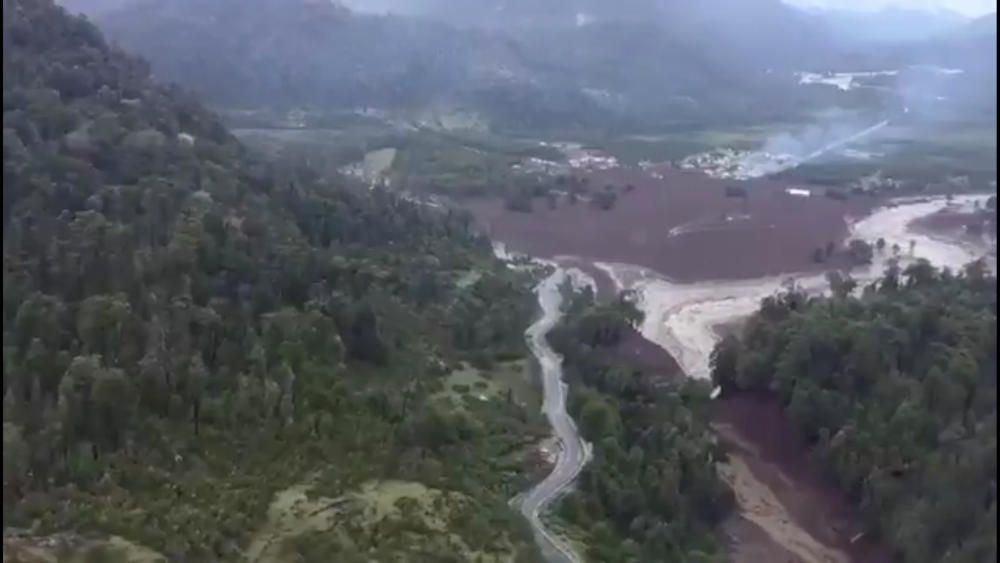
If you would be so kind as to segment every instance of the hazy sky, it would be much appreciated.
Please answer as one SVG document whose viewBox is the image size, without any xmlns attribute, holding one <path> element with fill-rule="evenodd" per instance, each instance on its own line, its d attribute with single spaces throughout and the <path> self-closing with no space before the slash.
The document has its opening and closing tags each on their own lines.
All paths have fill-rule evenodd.
<svg viewBox="0 0 1000 563">
<path fill-rule="evenodd" d="M 997 0 L 784 0 L 791 4 L 803 6 L 816 6 L 869 11 L 891 6 L 906 8 L 926 9 L 935 10 L 940 9 L 949 10 L 971 16 L 978 16 L 997 11 Z"/>
</svg>

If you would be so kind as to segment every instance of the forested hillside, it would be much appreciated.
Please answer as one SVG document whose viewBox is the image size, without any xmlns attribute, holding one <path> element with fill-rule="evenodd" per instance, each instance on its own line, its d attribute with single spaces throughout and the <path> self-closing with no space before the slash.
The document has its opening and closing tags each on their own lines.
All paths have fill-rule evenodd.
<svg viewBox="0 0 1000 563">
<path fill-rule="evenodd" d="M 534 560 L 534 547 L 524 525 L 505 504 L 523 485 L 521 448 L 543 431 L 529 399 L 493 374 L 514 373 L 525 353 L 522 333 L 536 307 L 525 280 L 493 259 L 488 243 L 471 232 L 469 218 L 404 202 L 382 191 L 352 190 L 337 179 L 255 160 L 199 102 L 179 90 L 151 82 L 147 65 L 109 45 L 90 22 L 67 15 L 50 0 L 3 0 L 4 200 L 3 210 L 4 486 L 5 560 L 8 532 L 17 527 L 41 535 L 63 530 L 121 536 L 178 561 L 240 560 L 249 548 L 260 560 L 371 561 Z M 469 401 L 467 388 L 448 384 L 457 372 L 476 375 L 494 393 Z M 296 516 L 271 503 L 277 492 L 320 507 Z"/>
<path fill-rule="evenodd" d="M 802 16 L 778 0 L 727 2 L 692 0 L 665 3 L 640 0 L 625 4 L 574 0 L 552 3 L 469 0 L 404 4 L 398 14 L 355 13 L 332 3 L 303 0 L 173 0 L 169 2 L 137 1 L 116 10 L 101 12 L 95 20 L 116 41 L 150 59 L 157 75 L 189 85 L 217 106 L 245 109 L 306 109 L 316 113 L 374 108 L 402 116 L 426 111 L 475 113 L 496 129 L 602 127 L 612 124 L 648 127 L 651 123 L 740 122 L 768 117 L 802 116 L 827 98 L 796 88 L 793 72 L 825 58 L 826 44 Z"/>
<path fill-rule="evenodd" d="M 792 423 L 803 432 L 819 463 L 861 509 L 870 532 L 884 538 L 900 560 L 909 563 L 966 563 L 996 561 L 997 503 L 997 283 L 981 263 L 971 264 L 960 274 L 937 270 L 922 260 L 901 271 L 895 266 L 857 297 L 850 296 L 851 283 L 838 280 L 831 298 L 810 298 L 795 291 L 765 300 L 759 312 L 748 322 L 741 338 L 731 337 L 719 343 L 712 358 L 715 380 L 728 392 L 748 391 L 774 393 L 780 398 Z"/>
<path fill-rule="evenodd" d="M 708 388 L 694 381 L 668 385 L 638 367 L 633 359 L 615 350 L 623 335 L 641 321 L 642 315 L 625 294 L 609 304 L 595 304 L 589 294 L 575 296 L 563 323 L 551 336 L 554 347 L 564 356 L 564 366 L 570 387 L 569 408 L 584 437 L 593 445 L 593 460 L 582 471 L 578 489 L 562 499 L 557 511 L 560 517 L 582 535 L 589 560 L 609 563 L 639 561 L 677 561 L 705 563 L 726 560 L 716 528 L 734 506 L 732 491 L 717 476 L 715 465 L 726 457 L 707 425 Z"/>
</svg>

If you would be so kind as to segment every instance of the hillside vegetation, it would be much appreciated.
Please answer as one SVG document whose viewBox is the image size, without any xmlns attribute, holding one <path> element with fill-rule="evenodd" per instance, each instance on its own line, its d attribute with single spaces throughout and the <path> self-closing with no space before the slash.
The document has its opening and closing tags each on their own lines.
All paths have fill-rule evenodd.
<svg viewBox="0 0 1000 563">
<path fill-rule="evenodd" d="M 794 291 L 765 300 L 759 312 L 748 321 L 741 338 L 729 337 L 717 345 L 712 360 L 715 380 L 727 393 L 743 391 L 774 393 L 780 398 L 790 419 L 807 439 L 818 462 L 860 508 L 870 532 L 885 539 L 900 561 L 911 563 L 964 563 L 996 561 L 997 390 L 997 284 L 981 263 L 970 264 L 961 274 L 936 270 L 923 260 L 901 271 L 893 266 L 881 280 L 865 288 L 860 296 L 850 296 L 851 282 L 833 284 L 833 298 L 810 298 Z"/>
<path fill-rule="evenodd" d="M 726 455 L 707 426 L 708 390 L 694 381 L 666 385 L 638 367 L 632 359 L 614 349 L 628 330 L 633 330 L 643 317 L 626 294 L 607 304 L 596 304 L 588 293 L 575 297 L 563 322 L 551 336 L 555 348 L 563 355 L 566 375 L 570 384 L 569 408 L 584 437 L 593 445 L 593 461 L 582 470 L 578 489 L 561 500 L 556 514 L 582 536 L 588 560 L 606 562 L 661 561 L 710 562 L 726 560 L 716 528 L 735 506 L 732 492 L 716 473 L 715 464 L 724 461 Z"/>
<path fill-rule="evenodd" d="M 283 540 L 266 548 L 278 560 L 339 561 L 532 561 L 536 555 L 529 533 L 506 501 L 525 486 L 522 448 L 544 432 L 536 411 L 512 392 L 465 403 L 439 400 L 450 372 L 475 367 L 482 378 L 505 377 L 510 361 L 524 358 L 523 330 L 536 310 L 524 274 L 511 272 L 493 258 L 488 242 L 472 234 L 469 217 L 414 205 L 379 190 L 355 192 L 308 169 L 264 164 L 247 152 L 215 118 L 184 92 L 152 82 L 147 64 L 117 50 L 86 20 L 69 16 L 50 0 L 3 0 L 4 128 L 3 286 L 4 540 L 14 528 L 41 535 L 63 530 L 119 536 L 178 561 L 237 560 L 263 530 Z M 318 527 L 292 514 L 273 513 L 289 494 L 347 502 L 329 513 L 367 515 Z"/>
</svg>

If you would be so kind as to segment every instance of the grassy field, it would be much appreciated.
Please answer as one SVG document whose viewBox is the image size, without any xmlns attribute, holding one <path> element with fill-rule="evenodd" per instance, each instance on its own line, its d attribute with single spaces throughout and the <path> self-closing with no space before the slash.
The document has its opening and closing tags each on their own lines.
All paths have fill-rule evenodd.
<svg viewBox="0 0 1000 563">
<path fill-rule="evenodd" d="M 835 185 L 844 184 L 879 171 L 885 176 L 918 183 L 939 182 L 951 176 L 969 176 L 974 188 L 985 188 L 988 182 L 996 179 L 996 152 L 997 148 L 995 123 L 955 123 L 936 126 L 890 126 L 862 148 L 878 155 L 870 160 L 861 160 L 842 158 L 827 158 L 806 164 L 781 175 L 787 179 Z"/>
<path fill-rule="evenodd" d="M 472 549 L 459 534 L 452 533 L 457 519 L 467 519 L 477 508 L 477 502 L 461 493 L 441 491 L 413 481 L 367 481 L 359 487 L 335 498 L 313 495 L 311 483 L 303 483 L 277 493 L 269 508 L 267 523 L 256 533 L 245 558 L 252 563 L 285 563 L 317 561 L 430 561 L 429 553 L 448 554 L 457 561 L 479 561 L 485 563 L 513 563 L 519 557 L 514 542 L 502 532 L 496 533 L 483 549 Z"/>
<path fill-rule="evenodd" d="M 511 167 L 529 156 L 559 161 L 563 157 L 553 148 L 541 145 L 542 141 L 566 141 L 603 149 L 625 163 L 670 161 L 721 147 L 743 150 L 760 149 L 769 138 L 780 133 L 802 131 L 808 123 L 775 123 L 715 128 L 662 131 L 570 131 L 564 132 L 540 131 L 534 136 L 507 137 L 491 133 L 481 127 L 463 127 L 476 123 L 459 114 L 452 129 L 439 125 L 406 129 L 371 121 L 346 124 L 338 129 L 242 129 L 238 133 L 253 145 L 273 153 L 294 152 L 343 164 L 362 161 L 368 170 L 383 170 L 397 187 L 456 196 L 470 196 L 507 193 L 516 182 Z M 996 177 L 996 121 L 919 123 L 896 122 L 855 148 L 877 155 L 869 160 L 830 155 L 782 174 L 788 180 L 841 186 L 881 170 L 885 176 L 916 182 L 935 182 L 954 175 L 968 175 L 981 184 Z"/>
<path fill-rule="evenodd" d="M 165 563 L 169 560 L 160 553 L 117 536 L 97 539 L 65 534 L 45 538 L 5 536 L 3 562 L 8 563 Z"/>
<path fill-rule="evenodd" d="M 443 381 L 444 389 L 436 396 L 442 400 L 447 401 L 457 408 L 464 409 L 471 405 L 492 401 L 512 401 L 519 405 L 523 405 L 528 412 L 539 412 L 541 404 L 541 390 L 537 379 L 528 360 L 496 364 L 486 371 L 467 365 L 450 373 Z"/>
<path fill-rule="evenodd" d="M 767 138 L 781 130 L 781 125 L 743 126 L 727 130 L 717 129 L 693 130 L 658 133 L 627 134 L 600 139 L 591 139 L 586 142 L 603 148 L 623 162 L 634 163 L 644 160 L 656 162 L 681 159 L 687 156 L 721 147 L 727 147 L 743 150 L 758 148 Z"/>
<path fill-rule="evenodd" d="M 370 151 L 364 155 L 364 168 L 367 177 L 376 178 L 380 176 L 391 168 L 397 153 L 397 149 L 391 147 Z"/>
</svg>

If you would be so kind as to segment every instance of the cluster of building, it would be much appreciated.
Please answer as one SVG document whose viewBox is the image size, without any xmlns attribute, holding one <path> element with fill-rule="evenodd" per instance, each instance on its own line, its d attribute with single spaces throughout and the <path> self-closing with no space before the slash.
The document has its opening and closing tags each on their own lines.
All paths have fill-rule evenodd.
<svg viewBox="0 0 1000 563">
<path fill-rule="evenodd" d="M 513 165 L 512 168 L 515 172 L 553 176 L 565 174 L 569 171 L 569 164 L 533 157 L 531 157 Z"/>
<path fill-rule="evenodd" d="M 750 151 L 744 151 L 727 148 L 724 148 L 688 156 L 681 160 L 678 164 L 680 168 L 700 171 L 711 177 L 727 179 L 750 179 L 782 171 L 795 166 L 798 161 L 793 155 Z"/>
<path fill-rule="evenodd" d="M 579 152 L 569 157 L 567 161 L 570 167 L 574 169 L 599 170 L 605 170 L 614 169 L 620 167 L 619 161 L 614 157 L 598 151 L 589 149 L 581 149 Z"/>
<path fill-rule="evenodd" d="M 560 162 L 534 157 L 527 158 L 511 167 L 516 171 L 526 173 L 543 174 L 552 176 L 566 174 L 574 170 L 584 170 L 588 171 L 616 169 L 621 165 L 617 158 L 597 149 L 585 148 L 581 145 L 576 143 L 543 143 L 542 146 L 549 146 L 557 149 L 566 157 L 564 162 Z"/>
</svg>

